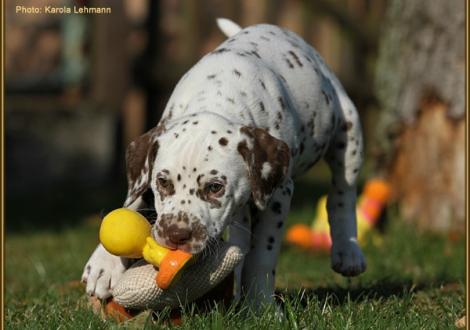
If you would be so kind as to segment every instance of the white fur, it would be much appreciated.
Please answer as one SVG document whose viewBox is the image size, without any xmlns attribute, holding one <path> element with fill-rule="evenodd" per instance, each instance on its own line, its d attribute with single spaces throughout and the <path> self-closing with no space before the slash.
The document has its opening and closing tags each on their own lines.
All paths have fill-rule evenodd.
<svg viewBox="0 0 470 330">
<path fill-rule="evenodd" d="M 264 163 L 263 163 L 261 171 L 261 177 L 264 179 L 268 179 L 269 176 L 272 170 L 272 169 L 271 165 L 267 162 L 266 162 Z"/>
<path fill-rule="evenodd" d="M 243 29 L 239 26 L 239 25 L 228 19 L 224 18 L 218 18 L 217 17 L 216 22 L 220 30 L 228 37 L 230 37 L 236 34 L 240 31 Z"/>
<path fill-rule="evenodd" d="M 106 299 L 111 295 L 110 291 L 115 285 L 121 277 L 126 268 L 125 265 L 125 261 L 119 257 L 112 255 L 104 249 L 104 247 L 100 244 L 95 250 L 85 266 L 82 276 L 82 282 L 86 282 L 86 290 L 87 294 L 96 296 L 102 299 Z"/>
</svg>

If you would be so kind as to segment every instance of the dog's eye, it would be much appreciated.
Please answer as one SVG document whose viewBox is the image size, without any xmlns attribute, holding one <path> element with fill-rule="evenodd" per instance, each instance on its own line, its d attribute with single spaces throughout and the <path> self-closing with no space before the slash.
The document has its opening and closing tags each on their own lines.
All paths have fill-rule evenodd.
<svg viewBox="0 0 470 330">
<path fill-rule="evenodd" d="M 216 182 L 211 182 L 213 183 L 208 183 L 205 188 L 208 193 L 213 194 L 219 194 L 223 191 L 224 185 Z"/>
<path fill-rule="evenodd" d="M 159 185 L 164 188 L 168 187 L 170 183 L 170 181 L 162 177 L 158 177 L 160 178 L 157 178 L 158 182 Z"/>
</svg>

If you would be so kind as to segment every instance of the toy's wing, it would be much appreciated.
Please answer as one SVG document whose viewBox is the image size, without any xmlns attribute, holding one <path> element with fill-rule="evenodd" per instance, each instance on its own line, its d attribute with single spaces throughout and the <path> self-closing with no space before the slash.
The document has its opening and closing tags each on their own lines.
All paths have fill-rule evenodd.
<svg viewBox="0 0 470 330">
<path fill-rule="evenodd" d="M 162 290 L 156 284 L 155 279 L 158 271 L 152 265 L 147 263 L 143 260 L 137 262 L 125 272 L 112 291 L 115 301 L 126 308 L 135 309 L 150 309 L 159 310 L 166 306 L 175 307 L 191 302 L 202 296 L 218 284 L 233 271 L 237 264 L 242 260 L 243 256 L 238 247 L 223 243 L 216 254 L 208 256 L 185 268 L 181 275 L 168 289 Z"/>
</svg>

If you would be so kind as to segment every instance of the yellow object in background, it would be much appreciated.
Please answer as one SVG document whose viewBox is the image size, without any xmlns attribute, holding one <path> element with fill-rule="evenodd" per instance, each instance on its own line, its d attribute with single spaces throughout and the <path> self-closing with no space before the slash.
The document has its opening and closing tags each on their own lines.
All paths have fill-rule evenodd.
<svg viewBox="0 0 470 330">
<path fill-rule="evenodd" d="M 359 198 L 356 209 L 358 243 L 363 245 L 368 242 L 370 238 L 373 244 L 378 245 L 382 243 L 382 239 L 374 229 L 377 222 L 391 196 L 390 186 L 384 180 L 378 179 L 371 179 L 366 184 L 363 192 Z M 327 196 L 322 196 L 317 203 L 316 215 L 310 227 L 300 224 L 292 226 L 287 232 L 286 238 L 287 242 L 313 251 L 329 251 L 332 244 L 328 219 L 327 206 Z"/>
</svg>

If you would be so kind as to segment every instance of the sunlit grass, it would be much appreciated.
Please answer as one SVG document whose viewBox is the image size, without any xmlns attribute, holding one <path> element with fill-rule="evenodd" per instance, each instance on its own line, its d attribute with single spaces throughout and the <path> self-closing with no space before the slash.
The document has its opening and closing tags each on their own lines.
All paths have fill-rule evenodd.
<svg viewBox="0 0 470 330">
<path fill-rule="evenodd" d="M 452 327 L 456 319 L 464 314 L 464 240 L 452 241 L 443 236 L 417 232 L 394 217 L 389 220 L 382 246 L 366 246 L 365 251 L 368 261 L 368 269 L 365 274 L 350 281 L 330 271 L 328 255 L 311 255 L 292 247 L 284 246 L 277 269 L 277 292 L 281 314 L 272 308 L 254 316 L 245 308 L 232 308 L 224 312 L 220 309 L 215 309 L 204 315 L 194 314 L 189 307 L 184 315 L 183 329 L 302 329 L 306 328 L 333 329 L 447 328 Z M 98 222 L 88 221 L 69 229 L 8 234 L 6 240 L 6 325 L 8 329 L 94 329 L 122 327 L 111 321 L 103 321 L 87 307 L 83 287 L 78 281 L 84 264 L 97 242 Z M 170 326 L 162 320 L 144 313 L 125 325 L 131 328 L 161 328 Z M 289 223 L 312 221 L 313 205 L 291 212 Z"/>
</svg>

